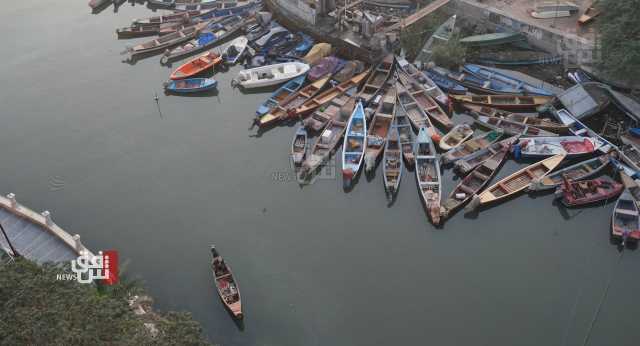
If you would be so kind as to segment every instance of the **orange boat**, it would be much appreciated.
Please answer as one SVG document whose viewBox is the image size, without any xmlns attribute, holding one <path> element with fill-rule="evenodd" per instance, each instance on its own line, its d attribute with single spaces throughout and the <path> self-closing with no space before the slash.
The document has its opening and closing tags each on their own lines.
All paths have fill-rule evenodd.
<svg viewBox="0 0 640 346">
<path fill-rule="evenodd" d="M 179 67 L 171 74 L 170 79 L 175 80 L 189 78 L 202 72 L 210 68 L 214 68 L 216 65 L 220 64 L 223 60 L 220 55 L 213 52 L 208 52 L 184 64 Z"/>
</svg>

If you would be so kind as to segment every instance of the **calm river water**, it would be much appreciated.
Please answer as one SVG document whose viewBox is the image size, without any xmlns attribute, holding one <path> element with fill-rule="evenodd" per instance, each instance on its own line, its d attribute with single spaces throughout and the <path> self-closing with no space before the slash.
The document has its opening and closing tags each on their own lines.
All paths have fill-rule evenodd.
<svg viewBox="0 0 640 346">
<path fill-rule="evenodd" d="M 405 175 L 397 202 L 391 207 L 386 207 L 380 169 L 372 181 L 362 178 L 351 193 L 343 193 L 340 180 L 320 180 L 304 189 L 285 178 L 289 165 L 287 155 L 294 127 L 279 127 L 255 138 L 248 128 L 256 107 L 269 93 L 244 94 L 228 86 L 240 67 L 218 75 L 219 93 L 203 97 L 164 96 L 161 85 L 170 72 L 155 56 L 132 65 L 122 63 L 120 53 L 129 42 L 115 40 L 114 29 L 151 13 L 145 6 L 125 4 L 115 14 L 112 7 L 92 16 L 85 1 L 22 0 L 1 7 L 3 49 L 0 142 L 2 162 L 0 193 L 15 192 L 21 202 L 37 210 L 50 209 L 56 222 L 73 233 L 80 233 L 90 249 L 115 249 L 128 261 L 127 274 L 142 278 L 161 309 L 191 311 L 211 340 L 226 345 L 581 345 L 610 278 L 610 288 L 592 332 L 588 345 L 638 345 L 640 331 L 637 327 L 640 255 L 635 251 L 626 251 L 623 257 L 607 240 L 612 204 L 567 212 L 553 205 L 551 196 L 522 196 L 468 218 L 459 212 L 440 229 L 430 226 L 422 210 L 413 175 Z M 209 245 L 215 243 L 236 272 L 241 287 L 246 317 L 243 330 L 236 326 L 216 296 L 209 268 Z M 517 166 L 511 162 L 500 172 L 502 177 Z M 454 186 L 449 170 L 446 193 Z M 160 115 L 152 96 L 159 94 Z"/>
</svg>

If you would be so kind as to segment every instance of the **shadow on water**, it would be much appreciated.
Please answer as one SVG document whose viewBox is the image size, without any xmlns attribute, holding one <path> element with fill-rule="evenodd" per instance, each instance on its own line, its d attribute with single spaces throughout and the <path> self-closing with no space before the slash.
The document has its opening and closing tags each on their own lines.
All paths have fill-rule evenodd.
<svg viewBox="0 0 640 346">
<path fill-rule="evenodd" d="M 91 12 L 91 13 L 95 15 L 99 14 L 112 4 L 111 2 L 105 2 L 99 6 L 92 9 Z"/>
<path fill-rule="evenodd" d="M 180 93 L 172 92 L 165 90 L 164 92 L 165 96 L 172 96 L 197 98 L 206 97 L 218 97 L 219 93 L 220 92 L 216 89 L 212 89 L 206 91 L 190 93 Z"/>
</svg>

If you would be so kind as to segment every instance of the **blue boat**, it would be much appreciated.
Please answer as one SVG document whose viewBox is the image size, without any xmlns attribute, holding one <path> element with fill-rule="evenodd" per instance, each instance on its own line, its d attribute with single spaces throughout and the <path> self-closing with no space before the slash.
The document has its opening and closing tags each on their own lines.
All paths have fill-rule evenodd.
<svg viewBox="0 0 640 346">
<path fill-rule="evenodd" d="M 527 82 L 499 72 L 492 69 L 489 69 L 479 65 L 471 64 L 465 64 L 463 69 L 467 72 L 492 83 L 501 83 L 524 94 L 529 95 L 554 96 L 552 92 L 548 91 L 541 87 L 536 86 Z"/>
<path fill-rule="evenodd" d="M 303 56 L 310 50 L 314 43 L 314 40 L 308 35 L 301 32 L 297 33 L 302 37 L 302 42 L 298 44 L 295 48 L 288 52 L 286 55 L 290 56 L 301 57 Z"/>
<path fill-rule="evenodd" d="M 240 2 L 228 1 L 223 2 L 216 0 L 212 1 L 203 1 L 199 3 L 181 4 L 176 4 L 173 11 L 180 12 L 214 10 L 207 14 L 213 17 L 225 16 L 240 13 L 248 8 L 257 6 L 259 2 L 247 1 Z"/>
<path fill-rule="evenodd" d="M 432 80 L 443 90 L 447 91 L 449 93 L 454 94 L 458 94 L 463 95 L 467 93 L 468 89 L 447 76 L 446 74 L 441 74 L 440 72 L 433 69 L 427 69 L 422 71 Z"/>
<path fill-rule="evenodd" d="M 257 118 L 269 112 L 276 106 L 285 98 L 299 90 L 304 83 L 307 74 L 305 74 L 290 80 L 274 92 L 269 99 L 268 99 L 259 106 L 256 112 Z"/>
<path fill-rule="evenodd" d="M 455 72 L 439 67 L 434 67 L 433 69 L 462 85 L 468 88 L 484 94 L 507 94 L 518 95 L 522 93 L 521 89 L 517 89 L 506 83 L 495 79 L 491 80 L 477 76 L 473 74 L 465 72 Z"/>
<path fill-rule="evenodd" d="M 192 93 L 205 91 L 217 88 L 217 81 L 213 79 L 209 78 L 189 78 L 191 79 L 174 80 L 164 83 L 165 90 L 169 92 L 180 93 Z"/>
<path fill-rule="evenodd" d="M 640 138 L 640 128 L 631 128 L 630 127 L 629 132 L 633 137 Z"/>
</svg>

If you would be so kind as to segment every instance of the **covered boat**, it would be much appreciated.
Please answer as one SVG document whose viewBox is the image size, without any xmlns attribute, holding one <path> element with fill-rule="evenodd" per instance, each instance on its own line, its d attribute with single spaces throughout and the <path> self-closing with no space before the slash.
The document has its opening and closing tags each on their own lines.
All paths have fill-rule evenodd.
<svg viewBox="0 0 640 346">
<path fill-rule="evenodd" d="M 315 64 L 319 60 L 327 56 L 331 53 L 332 47 L 329 43 L 318 43 L 312 47 L 308 53 L 304 56 L 303 61 L 311 65 Z"/>
<path fill-rule="evenodd" d="M 332 75 L 344 66 L 345 61 L 341 59 L 334 56 L 330 56 L 321 59 L 309 70 L 308 77 L 310 81 L 314 81 L 328 74 Z"/>
<path fill-rule="evenodd" d="M 543 157 L 555 155 L 565 152 L 568 158 L 590 154 L 599 148 L 596 141 L 593 138 L 577 136 L 564 136 L 562 137 L 543 137 L 527 138 L 521 139 L 518 145 L 518 149 L 523 157 Z"/>
<path fill-rule="evenodd" d="M 347 61 L 342 68 L 333 75 L 332 79 L 340 83 L 351 78 L 355 75 L 361 73 L 365 70 L 365 64 L 358 60 L 353 60 L 351 61 Z"/>
<path fill-rule="evenodd" d="M 237 78 L 234 83 L 246 89 L 262 87 L 280 84 L 288 80 L 302 75 L 307 73 L 309 69 L 309 65 L 299 62 L 290 62 L 264 66 L 240 71 Z"/>
<path fill-rule="evenodd" d="M 345 138 L 343 143 L 342 158 L 342 169 L 343 183 L 346 189 L 352 187 L 353 180 L 361 168 L 364 156 L 364 152 L 367 144 L 367 137 L 366 132 L 367 128 L 366 121 L 366 117 L 361 102 L 357 102 L 346 129 Z"/>
</svg>

